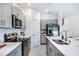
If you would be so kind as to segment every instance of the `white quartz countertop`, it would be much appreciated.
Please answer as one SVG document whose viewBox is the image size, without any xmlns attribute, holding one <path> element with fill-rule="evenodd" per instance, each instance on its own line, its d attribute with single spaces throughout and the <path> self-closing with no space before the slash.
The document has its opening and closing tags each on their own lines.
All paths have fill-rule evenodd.
<svg viewBox="0 0 79 59">
<path fill-rule="evenodd" d="M 28 38 L 32 36 L 28 35 L 24 36 L 20 35 L 20 36 L 17 37 L 20 38 Z"/>
<path fill-rule="evenodd" d="M 53 41 L 53 39 L 60 39 L 60 37 L 47 36 L 46 37 L 47 39 L 60 51 L 63 55 L 68 56 L 79 56 L 79 40 L 78 40 L 75 38 L 67 38 L 72 41 L 71 42 L 69 45 L 64 45 L 58 44 Z"/>
<path fill-rule="evenodd" d="M 20 43 L 22 42 L 7 42 L 3 43 L 0 43 L 1 44 L 5 44 L 7 45 L 2 48 L 0 48 L 0 56 L 6 56 L 15 49 L 22 44 Z"/>
</svg>

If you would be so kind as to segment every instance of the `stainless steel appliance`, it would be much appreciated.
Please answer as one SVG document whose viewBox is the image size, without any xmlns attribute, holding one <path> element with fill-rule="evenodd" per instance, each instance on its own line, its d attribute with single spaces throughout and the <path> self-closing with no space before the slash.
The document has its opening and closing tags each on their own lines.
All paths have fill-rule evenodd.
<svg viewBox="0 0 79 59">
<path fill-rule="evenodd" d="M 12 14 L 12 27 L 19 29 L 23 28 L 22 27 L 22 21 L 18 19 L 15 15 Z"/>
<path fill-rule="evenodd" d="M 59 26 L 58 24 L 47 24 L 46 27 L 46 32 L 48 36 L 59 36 L 60 34 L 60 32 L 59 29 L 60 31 Z"/>
<path fill-rule="evenodd" d="M 15 33 L 7 33 L 5 34 L 4 35 L 4 41 L 7 42 L 22 42 L 22 56 L 27 56 L 30 50 L 29 46 L 30 40 L 30 38 L 26 39 L 27 38 L 18 38 L 17 35 L 19 34 Z"/>
<path fill-rule="evenodd" d="M 4 35 L 4 42 L 17 42 L 17 33 L 7 33 L 5 34 Z"/>
<path fill-rule="evenodd" d="M 23 50 L 22 54 L 23 56 L 27 56 L 29 54 L 30 48 L 30 39 L 31 37 L 27 38 L 18 38 L 20 42 L 21 40 L 22 44 L 22 52 Z"/>
</svg>

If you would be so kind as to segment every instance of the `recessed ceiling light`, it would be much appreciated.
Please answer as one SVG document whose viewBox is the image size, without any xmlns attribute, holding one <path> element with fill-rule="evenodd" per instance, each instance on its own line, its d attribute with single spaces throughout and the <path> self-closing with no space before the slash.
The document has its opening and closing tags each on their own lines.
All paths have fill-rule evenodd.
<svg viewBox="0 0 79 59">
<path fill-rule="evenodd" d="M 26 5 L 31 6 L 31 4 L 29 3 Z"/>
<path fill-rule="evenodd" d="M 50 10 L 46 9 L 46 13 L 47 12 Z"/>
</svg>

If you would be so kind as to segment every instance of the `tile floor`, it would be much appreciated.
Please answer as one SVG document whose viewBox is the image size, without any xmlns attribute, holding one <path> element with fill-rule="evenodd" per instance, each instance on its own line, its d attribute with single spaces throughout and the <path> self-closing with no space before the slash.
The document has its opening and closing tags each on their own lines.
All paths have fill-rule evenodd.
<svg viewBox="0 0 79 59">
<path fill-rule="evenodd" d="M 31 49 L 29 53 L 29 56 L 46 56 L 46 45 L 39 45 L 41 46 L 37 46 Z"/>
</svg>

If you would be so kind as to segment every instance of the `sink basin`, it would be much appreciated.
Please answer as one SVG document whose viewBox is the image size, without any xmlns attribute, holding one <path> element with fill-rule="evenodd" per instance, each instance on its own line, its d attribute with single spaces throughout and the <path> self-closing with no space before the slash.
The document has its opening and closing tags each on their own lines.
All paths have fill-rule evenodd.
<svg viewBox="0 0 79 59">
<path fill-rule="evenodd" d="M 69 45 L 69 43 L 67 43 L 62 40 L 53 40 L 55 43 L 63 45 Z"/>
</svg>

